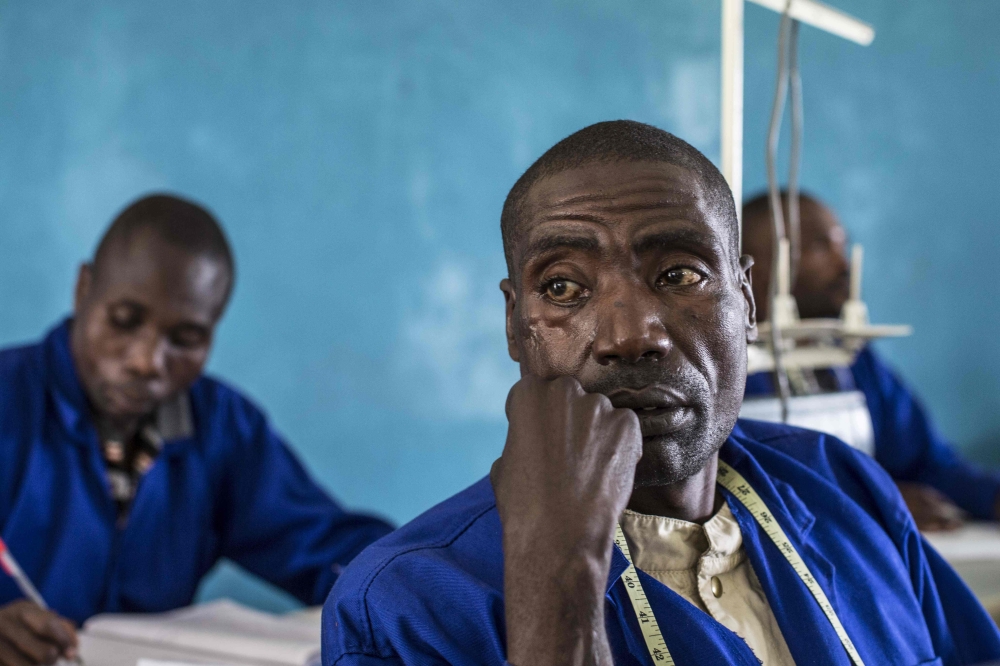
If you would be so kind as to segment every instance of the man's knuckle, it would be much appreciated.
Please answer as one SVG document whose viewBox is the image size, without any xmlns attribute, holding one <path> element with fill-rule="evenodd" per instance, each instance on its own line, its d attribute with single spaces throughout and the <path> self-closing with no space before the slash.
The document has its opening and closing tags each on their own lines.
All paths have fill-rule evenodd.
<svg viewBox="0 0 1000 666">
<path fill-rule="evenodd" d="M 609 417 L 619 428 L 628 429 L 634 424 L 638 423 L 636 415 L 631 409 L 619 408 L 614 408 L 609 402 L 607 406 Z"/>
<path fill-rule="evenodd" d="M 580 383 L 576 378 L 566 375 L 558 377 L 552 381 L 550 385 L 557 391 L 562 394 L 573 396 L 574 395 L 582 395 L 584 391 Z"/>
<path fill-rule="evenodd" d="M 614 408 L 610 399 L 605 395 L 601 393 L 589 393 L 588 395 L 599 408 L 606 411 L 613 411 Z"/>
<path fill-rule="evenodd" d="M 598 410 L 600 405 L 597 394 L 585 394 L 578 398 L 578 404 L 591 411 Z"/>
<path fill-rule="evenodd" d="M 572 383 L 569 377 L 563 376 L 559 376 L 551 381 L 548 386 L 553 392 L 562 393 L 567 393 L 571 391 L 572 387 Z"/>
</svg>

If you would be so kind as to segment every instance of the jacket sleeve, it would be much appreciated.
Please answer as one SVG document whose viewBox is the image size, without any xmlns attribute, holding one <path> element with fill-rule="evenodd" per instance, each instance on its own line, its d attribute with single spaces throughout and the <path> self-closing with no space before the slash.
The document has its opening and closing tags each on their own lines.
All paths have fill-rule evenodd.
<svg viewBox="0 0 1000 666">
<path fill-rule="evenodd" d="M 961 459 L 950 443 L 941 436 L 921 403 L 891 369 L 878 358 L 868 347 L 861 353 L 852 369 L 858 388 L 864 392 L 871 415 L 875 438 L 875 458 L 895 480 L 924 483 L 935 488 L 978 519 L 995 520 L 994 503 L 1000 490 L 1000 475 L 982 470 Z"/>
<path fill-rule="evenodd" d="M 1000 633 L 993 621 L 971 591 L 951 567 L 918 532 L 907 514 L 908 526 L 904 531 L 902 554 L 908 564 L 912 583 L 936 652 L 943 666 L 981 665 L 1000 659 Z"/>
<path fill-rule="evenodd" d="M 953 569 L 921 535 L 898 490 L 885 473 L 866 457 L 850 450 L 854 463 L 869 469 L 854 478 L 865 477 L 866 497 L 856 491 L 852 495 L 880 521 L 896 545 L 909 574 L 910 581 L 935 651 L 943 666 L 982 665 L 1000 659 L 1000 631 L 973 593 Z"/>
<path fill-rule="evenodd" d="M 340 572 L 360 551 L 393 529 L 386 523 L 372 516 L 347 512 L 319 487 L 259 411 L 247 404 L 245 409 L 234 409 L 236 446 L 227 462 L 217 528 L 222 537 L 221 553 L 255 574 L 282 588 L 310 606 L 322 604 Z"/>
<path fill-rule="evenodd" d="M 942 644 L 940 653 L 945 664 L 982 664 L 986 662 L 994 663 L 1000 656 L 1000 635 L 993 621 L 971 591 L 946 561 L 920 536 L 920 542 L 924 552 L 925 576 L 934 580 L 935 604 L 924 600 L 924 612 L 930 627 L 934 623 L 946 626 L 948 631 L 947 648 Z M 938 641 L 944 642 L 939 636 Z"/>
</svg>

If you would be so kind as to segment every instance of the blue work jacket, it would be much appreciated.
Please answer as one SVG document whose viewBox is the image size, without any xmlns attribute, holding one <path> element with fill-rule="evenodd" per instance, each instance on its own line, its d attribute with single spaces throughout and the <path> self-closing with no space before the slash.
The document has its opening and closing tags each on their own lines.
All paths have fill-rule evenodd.
<svg viewBox="0 0 1000 666">
<path fill-rule="evenodd" d="M 1000 491 L 1000 475 L 980 469 L 963 460 L 936 428 L 922 403 L 869 346 L 860 352 L 850 371 L 835 373 L 841 390 L 860 390 L 865 396 L 871 416 L 874 434 L 875 458 L 895 480 L 922 483 L 933 487 L 978 519 L 995 520 L 994 503 Z M 747 378 L 746 396 L 774 394 L 772 373 L 755 373 Z"/>
<path fill-rule="evenodd" d="M 891 479 L 874 461 L 830 436 L 781 425 L 741 420 L 719 455 L 748 481 L 768 506 L 826 594 L 867 666 L 897 666 L 973 664 L 1000 657 L 1000 633 L 968 588 L 922 538 Z M 501 526 L 488 477 L 435 507 L 363 552 L 338 580 L 323 610 L 323 666 L 430 665 L 500 665 L 506 661 Z M 826 616 L 782 554 L 743 505 L 720 487 L 741 529 L 746 552 L 796 664 L 849 666 L 850 660 Z M 638 573 L 677 666 L 733 665 L 759 666 L 751 650 L 736 634 L 650 576 Z M 622 552 L 609 543 L 613 556 L 605 601 L 606 630 L 616 665 L 653 664 L 620 575 L 627 566 Z"/>
<path fill-rule="evenodd" d="M 389 525 L 373 517 L 345 512 L 311 478 L 254 405 L 231 388 L 204 376 L 189 389 L 194 436 L 165 442 L 163 451 L 140 482 L 127 524 L 118 528 L 99 442 L 70 353 L 68 320 L 53 330 L 40 344 L 0 351 L 0 535 L 52 608 L 78 623 L 99 612 L 161 612 L 191 603 L 201 578 L 223 556 L 311 604 L 322 603 L 343 566 L 371 542 L 391 531 Z M 0 606 L 22 596 L 13 581 L 0 572 Z"/>
</svg>

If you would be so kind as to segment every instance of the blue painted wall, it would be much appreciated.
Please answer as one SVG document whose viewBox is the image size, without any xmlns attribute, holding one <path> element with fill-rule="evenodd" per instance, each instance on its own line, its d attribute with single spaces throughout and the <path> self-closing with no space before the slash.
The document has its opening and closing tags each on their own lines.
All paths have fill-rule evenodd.
<svg viewBox="0 0 1000 666">
<path fill-rule="evenodd" d="M 316 475 L 345 502 L 406 520 L 485 474 L 504 439 L 503 399 L 517 369 L 506 357 L 499 281 L 505 273 L 497 220 L 505 192 L 531 161 L 559 138 L 593 121 L 627 116 L 669 129 L 718 157 L 719 3 L 689 0 L 460 2 L 184 0 L 133 2 L 0 1 L 0 344 L 32 339 L 68 310 L 76 265 L 89 256 L 102 229 L 125 202 L 151 189 L 175 190 L 206 202 L 223 220 L 235 245 L 240 276 L 232 305 L 222 324 L 210 369 L 241 387 L 262 405 Z M 807 119 L 804 185 L 838 206 L 851 233 L 868 246 L 867 296 L 875 319 L 913 322 L 917 336 L 881 346 L 925 395 L 944 429 L 980 460 L 996 460 L 1000 351 L 990 338 L 998 318 L 993 263 L 998 243 L 998 109 L 1000 105 L 1000 4 L 987 0 L 961 2 L 841 0 L 836 4 L 878 25 L 878 38 L 868 50 L 804 28 L 802 50 Z M 763 137 L 772 87 L 777 15 L 747 6 L 747 191 L 763 186 Z M 209 583 L 206 596 L 228 593 L 273 609 L 288 604 L 226 571 Z"/>
</svg>

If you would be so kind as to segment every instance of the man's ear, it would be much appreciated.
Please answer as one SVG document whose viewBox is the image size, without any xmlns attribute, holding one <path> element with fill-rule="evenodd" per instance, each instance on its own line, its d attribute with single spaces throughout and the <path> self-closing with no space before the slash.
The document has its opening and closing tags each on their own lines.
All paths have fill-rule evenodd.
<svg viewBox="0 0 1000 666">
<path fill-rule="evenodd" d="M 511 279 L 505 278 L 501 281 L 499 286 L 504 295 L 505 300 L 506 334 L 509 356 L 515 363 L 520 363 L 520 356 L 516 341 L 514 334 L 514 313 L 517 297 Z"/>
<path fill-rule="evenodd" d="M 752 276 L 751 269 L 754 264 L 754 260 L 752 256 L 748 255 L 742 255 L 739 261 L 740 267 L 740 271 L 741 289 L 744 297 L 746 337 L 748 344 L 756 341 L 758 336 L 757 327 L 757 316 L 756 305 L 753 293 L 752 284 Z"/>
<path fill-rule="evenodd" d="M 89 263 L 83 263 L 80 266 L 74 292 L 74 313 L 78 314 L 82 311 L 83 304 L 89 296 L 93 287 L 93 265 Z"/>
</svg>

